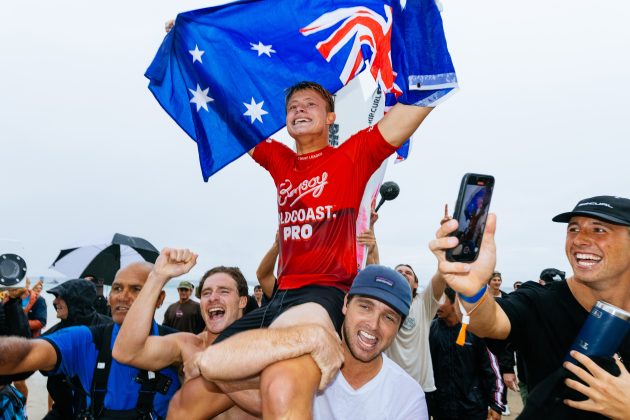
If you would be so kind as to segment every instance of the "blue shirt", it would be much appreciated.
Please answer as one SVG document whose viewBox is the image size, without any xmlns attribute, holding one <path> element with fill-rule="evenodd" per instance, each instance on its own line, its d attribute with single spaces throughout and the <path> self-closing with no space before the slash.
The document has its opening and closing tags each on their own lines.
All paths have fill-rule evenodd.
<svg viewBox="0 0 630 420">
<path fill-rule="evenodd" d="M 50 343 L 56 349 L 58 360 L 54 370 L 45 373 L 50 374 L 62 374 L 70 377 L 77 376 L 87 394 L 91 391 L 94 372 L 100 346 L 95 345 L 92 329 L 85 326 L 77 326 L 63 329 L 42 338 Z M 118 363 L 114 358 L 112 360 L 104 403 L 104 408 L 112 410 L 130 410 L 136 407 L 141 385 L 134 381 L 140 370 L 134 367 Z M 181 385 L 176 370 L 170 366 L 158 372 L 171 378 L 172 382 L 166 394 L 155 393 L 153 408 L 155 413 L 161 417 L 166 417 L 169 401 Z M 112 334 L 111 344 L 112 348 L 120 328 L 119 324 L 114 324 Z M 151 335 L 158 335 L 157 323 L 153 322 Z M 104 326 L 98 326 L 93 329 L 107 328 Z"/>
</svg>

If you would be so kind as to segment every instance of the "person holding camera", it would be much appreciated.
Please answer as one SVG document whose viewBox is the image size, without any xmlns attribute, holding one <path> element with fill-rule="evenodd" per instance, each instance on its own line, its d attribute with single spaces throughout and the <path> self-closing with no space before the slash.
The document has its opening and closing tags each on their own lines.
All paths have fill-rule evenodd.
<svg viewBox="0 0 630 420">
<path fill-rule="evenodd" d="M 613 418 L 626 418 L 630 412 L 630 335 L 626 336 L 618 351 L 622 359 L 610 360 L 605 369 L 583 354 L 571 350 L 570 356 L 580 363 L 581 367 L 564 360 L 594 305 L 601 300 L 626 311 L 630 311 L 630 200 L 622 197 L 599 196 L 581 200 L 573 210 L 554 217 L 554 221 L 568 224 L 565 246 L 566 254 L 574 274 L 565 281 L 556 281 L 544 287 L 526 283 L 504 299 L 496 300 L 488 297 L 486 281 L 493 272 L 496 262 L 496 247 L 494 241 L 496 219 L 495 215 L 489 215 L 479 256 L 474 263 L 449 262 L 446 258 L 446 250 L 457 246 L 457 239 L 448 235 L 456 230 L 458 221 L 452 220 L 442 225 L 430 247 L 438 261 L 438 272 L 458 294 L 457 305 L 464 324 L 469 324 L 469 330 L 478 336 L 510 341 L 518 349 L 526 364 L 528 385 L 531 389 L 522 418 L 599 418 L 603 415 Z"/>
</svg>

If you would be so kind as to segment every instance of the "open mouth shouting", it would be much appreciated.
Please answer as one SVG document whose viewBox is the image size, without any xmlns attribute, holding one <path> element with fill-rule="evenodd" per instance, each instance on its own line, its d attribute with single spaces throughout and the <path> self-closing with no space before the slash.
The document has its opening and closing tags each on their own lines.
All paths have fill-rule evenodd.
<svg viewBox="0 0 630 420">
<path fill-rule="evenodd" d="M 293 124 L 292 124 L 294 127 L 297 126 L 305 125 L 311 122 L 312 120 L 308 118 L 295 118 L 297 119 L 293 120 Z"/>
<path fill-rule="evenodd" d="M 379 341 L 377 337 L 363 330 L 359 330 L 357 334 L 358 341 L 361 347 L 363 347 L 366 351 L 370 351 L 375 349 Z"/>
<path fill-rule="evenodd" d="M 215 306 L 208 309 L 207 314 L 208 312 L 208 317 L 210 321 L 217 321 L 223 319 L 223 318 L 225 314 L 225 310 L 224 308 Z"/>
<path fill-rule="evenodd" d="M 597 265 L 603 258 L 599 256 L 591 253 L 582 253 L 578 252 L 574 253 L 574 257 L 577 263 L 577 266 L 584 269 L 588 269 L 593 267 Z"/>
</svg>

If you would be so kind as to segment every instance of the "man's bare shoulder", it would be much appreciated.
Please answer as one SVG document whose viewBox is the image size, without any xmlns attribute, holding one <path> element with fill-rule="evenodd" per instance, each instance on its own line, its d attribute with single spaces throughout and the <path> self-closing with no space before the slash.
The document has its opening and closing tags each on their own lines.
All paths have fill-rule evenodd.
<svg viewBox="0 0 630 420">
<path fill-rule="evenodd" d="M 174 340 L 179 344 L 187 346 L 193 346 L 201 350 L 204 348 L 204 344 L 206 331 L 205 330 L 200 333 L 196 334 L 188 332 L 179 332 L 167 335 L 161 337 L 165 338 L 169 338 L 170 340 Z"/>
</svg>

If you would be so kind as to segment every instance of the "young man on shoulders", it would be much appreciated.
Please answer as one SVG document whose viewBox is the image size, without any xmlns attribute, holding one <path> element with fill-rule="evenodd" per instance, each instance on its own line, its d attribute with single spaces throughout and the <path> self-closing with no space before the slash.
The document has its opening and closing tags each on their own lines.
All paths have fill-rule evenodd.
<svg viewBox="0 0 630 420">
<path fill-rule="evenodd" d="M 253 326 L 278 328 L 313 323 L 333 331 L 339 331 L 343 317 L 341 312 L 344 295 L 349 289 L 357 272 L 356 255 L 356 220 L 360 203 L 367 181 L 384 160 L 409 138 L 433 108 L 396 104 L 378 124 L 357 133 L 336 149 L 328 145 L 328 128 L 335 120 L 333 96 L 316 82 L 301 82 L 289 89 L 286 98 L 286 122 L 288 133 L 296 140 L 296 152 L 271 140 L 261 143 L 249 152 L 255 160 L 270 172 L 276 185 L 278 194 L 280 259 L 279 264 L 278 292 L 265 310 L 255 311 L 234 324 L 218 337 L 217 342 Z M 320 379 L 320 370 L 309 355 L 282 361 L 267 367 L 261 374 L 262 406 L 264 415 L 276 418 L 288 418 L 308 415 Z"/>
</svg>

